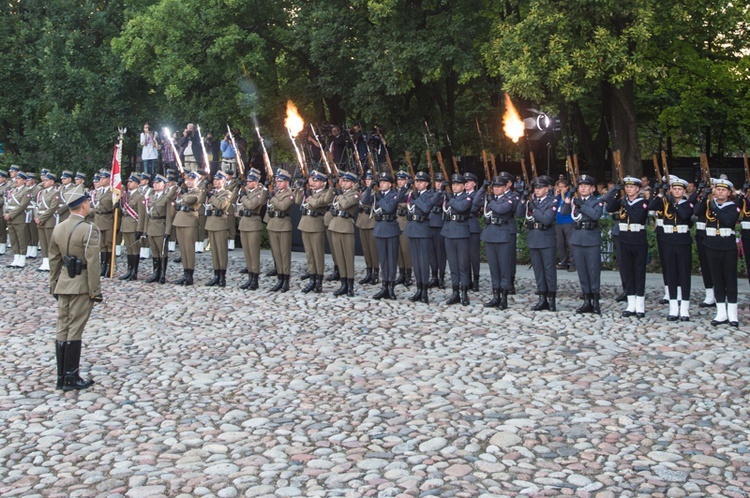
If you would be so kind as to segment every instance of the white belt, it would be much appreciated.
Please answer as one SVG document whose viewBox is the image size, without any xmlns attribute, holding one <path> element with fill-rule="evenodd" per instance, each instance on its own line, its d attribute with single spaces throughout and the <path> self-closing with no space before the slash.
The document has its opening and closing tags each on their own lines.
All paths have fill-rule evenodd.
<svg viewBox="0 0 750 498">
<path fill-rule="evenodd" d="M 741 224 L 741 228 L 744 230 L 750 230 L 750 221 L 743 221 L 739 224 Z"/>
<path fill-rule="evenodd" d="M 645 226 L 641 224 L 637 224 L 619 223 L 619 225 L 620 231 L 639 232 L 644 230 Z"/>
<path fill-rule="evenodd" d="M 689 229 L 690 228 L 686 225 L 666 225 L 662 228 L 664 228 L 664 233 L 667 234 L 676 233 L 681 234 L 688 233 Z"/>
<path fill-rule="evenodd" d="M 711 237 L 715 236 L 726 237 L 734 236 L 736 234 L 732 228 L 722 228 L 716 229 L 718 228 L 706 227 L 706 235 Z"/>
<path fill-rule="evenodd" d="M 665 224 L 664 223 L 663 219 L 656 219 L 656 225 L 657 227 L 661 227 Z"/>
<path fill-rule="evenodd" d="M 706 230 L 706 223 L 704 222 L 696 222 L 696 224 L 695 225 L 697 230 Z"/>
</svg>

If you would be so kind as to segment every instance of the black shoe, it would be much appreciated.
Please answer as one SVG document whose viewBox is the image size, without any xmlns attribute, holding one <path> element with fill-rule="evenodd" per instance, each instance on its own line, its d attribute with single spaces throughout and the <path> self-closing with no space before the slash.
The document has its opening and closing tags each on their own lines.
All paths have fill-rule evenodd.
<svg viewBox="0 0 750 498">
<path fill-rule="evenodd" d="M 310 279 L 312 275 L 308 272 L 310 271 L 305 271 L 305 273 L 300 276 L 300 280 L 305 280 Z"/>
<path fill-rule="evenodd" d="M 334 291 L 333 295 L 338 297 L 347 293 L 348 279 L 343 278 L 345 279 L 340 279 L 341 281 L 340 287 L 335 291 Z"/>
<path fill-rule="evenodd" d="M 284 273 L 283 278 L 283 282 L 281 290 L 282 293 L 288 292 L 290 289 L 290 275 Z"/>
<path fill-rule="evenodd" d="M 314 290 L 317 284 L 317 274 L 311 274 L 309 280 L 310 280 L 308 284 L 302 290 L 303 293 L 308 293 Z"/>
<path fill-rule="evenodd" d="M 226 287 L 226 270 L 219 270 L 219 276 L 220 278 L 219 283 L 219 287 Z"/>
<path fill-rule="evenodd" d="M 572 266 L 572 265 L 568 267 L 567 271 L 572 273 L 575 272 L 576 272 L 576 270 L 575 266 Z"/>
<path fill-rule="evenodd" d="M 257 273 L 250 273 L 250 274 L 252 278 L 252 282 L 248 288 L 248 290 L 257 290 L 259 287 L 259 274 Z"/>
<path fill-rule="evenodd" d="M 105 252 L 100 252 L 100 277 L 105 277 L 106 275 L 106 271 L 105 266 L 107 261 Z"/>
<path fill-rule="evenodd" d="M 553 312 L 557 312 L 556 305 L 556 292 L 551 292 L 549 293 L 548 294 L 548 310 Z"/>
<path fill-rule="evenodd" d="M 404 285 L 407 287 L 411 286 L 413 282 L 412 275 L 412 268 L 406 268 L 405 271 Z"/>
<path fill-rule="evenodd" d="M 218 270 L 214 270 L 214 277 L 205 284 L 205 286 L 214 286 L 219 284 L 220 280 L 220 271 Z"/>
<path fill-rule="evenodd" d="M 429 304 L 428 286 L 423 284 L 423 287 L 420 301 L 424 304 Z"/>
<path fill-rule="evenodd" d="M 85 380 L 81 378 L 79 374 L 81 347 L 81 341 L 67 341 L 65 345 L 64 366 L 63 382 L 62 391 L 68 391 L 82 389 L 86 389 L 95 383 L 91 380 Z"/>
<path fill-rule="evenodd" d="M 511 278 L 510 289 L 508 290 L 508 294 L 511 295 L 516 295 L 515 280 L 515 276 L 512 276 Z"/>
<path fill-rule="evenodd" d="M 385 281 L 382 284 L 380 291 L 378 291 L 374 296 L 373 294 L 373 299 L 379 300 L 388 298 L 388 291 L 389 283 Z"/>
<path fill-rule="evenodd" d="M 445 273 L 444 271 L 440 271 L 439 274 L 439 281 L 438 288 L 442 290 L 444 290 L 446 288 L 445 279 Z"/>
<path fill-rule="evenodd" d="M 317 282 L 315 286 L 314 291 L 316 293 L 322 293 L 324 276 L 322 274 L 318 274 L 320 275 L 317 275 Z"/>
<path fill-rule="evenodd" d="M 120 280 L 125 281 L 130 280 L 130 277 L 133 271 L 132 262 L 132 257 L 131 255 L 127 255 L 127 259 L 128 265 L 127 273 L 117 278 Z"/>
<path fill-rule="evenodd" d="M 615 301 L 619 303 L 620 302 L 626 302 L 627 300 L 627 294 L 624 290 L 622 293 L 617 296 Z"/>
<path fill-rule="evenodd" d="M 452 288 L 453 293 L 452 294 L 446 302 L 446 305 L 451 305 L 458 304 L 461 300 L 461 298 L 458 285 L 453 285 Z"/>
<path fill-rule="evenodd" d="M 493 288 L 493 298 L 489 301 L 487 302 L 482 306 L 490 308 L 497 307 L 500 303 L 500 289 L 498 288 Z"/>
<path fill-rule="evenodd" d="M 275 267 L 270 270 L 270 271 L 266 273 L 266 276 L 269 277 L 278 276 L 278 273 Z"/>
<path fill-rule="evenodd" d="M 500 292 L 500 301 L 497 306 L 499 310 L 507 310 L 508 308 L 508 299 L 509 291 L 504 289 L 503 288 Z"/>
<path fill-rule="evenodd" d="M 350 278 L 346 280 L 348 280 L 347 289 L 347 296 L 349 297 L 353 297 L 355 296 L 354 289 L 354 279 Z"/>
<path fill-rule="evenodd" d="M 181 255 L 179 255 L 171 261 L 174 263 L 181 263 L 182 261 Z"/>
<path fill-rule="evenodd" d="M 249 276 L 247 281 L 244 284 L 240 285 L 240 289 L 247 290 L 252 285 L 253 279 L 253 274 L 250 274 L 248 273 Z"/>
<path fill-rule="evenodd" d="M 591 301 L 592 313 L 596 314 L 601 315 L 600 302 L 600 295 L 599 293 L 595 293 L 591 295 Z M 646 315 L 640 314 L 644 316 L 640 316 L 639 317 L 637 312 L 636 317 L 637 315 L 640 319 L 641 318 Z"/>
<path fill-rule="evenodd" d="M 663 298 L 659 300 L 659 304 L 664 305 L 669 303 L 669 300 L 665 298 Z"/>
<path fill-rule="evenodd" d="M 187 270 L 183 270 L 183 276 L 179 279 L 174 282 L 174 285 L 184 285 L 187 279 Z"/>
<path fill-rule="evenodd" d="M 187 278 L 183 285 L 188 286 L 189 286 L 193 285 L 194 281 L 193 282 L 194 273 L 194 269 L 188 269 L 187 272 Z"/>
<path fill-rule="evenodd" d="M 726 324 L 728 323 L 728 319 L 720 321 L 715 319 L 710 322 L 710 323 L 712 326 L 716 326 Z"/>
<path fill-rule="evenodd" d="M 339 281 L 340 279 L 340 275 L 339 270 L 337 265 L 334 265 L 334 269 L 332 274 L 325 278 L 326 281 Z"/>
<path fill-rule="evenodd" d="M 530 309 L 533 311 L 549 310 L 549 303 L 547 299 L 547 293 L 541 292 L 539 296 L 538 302 Z"/>
<path fill-rule="evenodd" d="M 377 267 L 373 268 L 373 273 L 372 278 L 370 282 L 370 284 L 374 285 L 379 283 L 379 269 L 380 268 Z"/>
<path fill-rule="evenodd" d="M 701 308 L 714 308 L 716 307 L 716 303 L 710 303 L 702 302 L 697 305 Z"/>
<path fill-rule="evenodd" d="M 373 274 L 372 268 L 366 268 L 366 274 L 364 278 L 360 279 L 358 283 L 361 285 L 367 284 L 371 283 L 372 279 L 372 272 Z"/>
<path fill-rule="evenodd" d="M 690 317 L 688 316 L 681 316 L 680 319 L 680 321 L 684 322 L 688 322 L 690 321 Z"/>
<path fill-rule="evenodd" d="M 438 278 L 433 276 L 428 282 L 426 285 L 427 285 L 427 288 L 435 288 L 439 286 L 439 280 Z"/>
<path fill-rule="evenodd" d="M 585 293 L 583 299 L 583 304 L 576 309 L 576 313 L 580 314 L 593 312 L 592 304 L 591 299 L 592 294 Z"/>
<path fill-rule="evenodd" d="M 399 285 L 404 284 L 406 278 L 405 273 L 405 269 L 403 268 L 399 268 L 398 272 L 398 276 L 394 283 L 396 284 L 394 285 Z"/>
<path fill-rule="evenodd" d="M 416 291 L 413 295 L 408 298 L 410 302 L 416 302 L 421 300 L 422 294 L 423 284 L 422 284 L 418 282 L 416 285 L 417 290 Z"/>
<path fill-rule="evenodd" d="M 158 282 L 161 276 L 161 258 L 152 258 L 153 262 L 153 273 L 151 277 L 144 282 L 146 283 L 153 283 Z"/>
<path fill-rule="evenodd" d="M 479 292 L 480 289 L 479 284 L 479 275 L 475 275 L 472 282 L 472 290 L 475 292 Z"/>
<path fill-rule="evenodd" d="M 739 322 L 737 321 L 728 321 L 729 325 L 736 328 L 739 328 Z"/>
<path fill-rule="evenodd" d="M 468 286 L 461 286 L 460 291 L 460 296 L 461 300 L 460 302 L 462 306 L 468 306 L 470 302 L 469 300 L 468 293 Z"/>
<path fill-rule="evenodd" d="M 559 263 L 556 265 L 556 269 L 561 270 L 569 268 L 567 264 Z"/>
<path fill-rule="evenodd" d="M 277 276 L 277 283 L 268 291 L 273 292 L 277 292 L 281 290 L 284 284 L 284 282 L 283 275 L 279 274 Z"/>
<path fill-rule="evenodd" d="M 674 321 L 678 321 L 679 319 L 679 317 L 674 315 L 668 315 L 667 320 L 668 321 L 672 322 Z"/>
<path fill-rule="evenodd" d="M 133 258 L 132 262 L 132 271 L 128 278 L 125 280 L 130 281 L 137 281 L 137 278 L 140 261 L 140 257 L 139 255 L 135 255 L 131 257 Z"/>
<path fill-rule="evenodd" d="M 390 282 L 388 286 L 388 299 L 391 300 L 397 300 L 397 297 L 395 293 L 395 282 Z"/>
</svg>

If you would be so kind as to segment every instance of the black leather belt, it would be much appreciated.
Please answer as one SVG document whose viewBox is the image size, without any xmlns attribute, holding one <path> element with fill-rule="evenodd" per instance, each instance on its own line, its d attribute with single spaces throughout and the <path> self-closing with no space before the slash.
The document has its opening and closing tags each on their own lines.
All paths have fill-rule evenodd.
<svg viewBox="0 0 750 498">
<path fill-rule="evenodd" d="M 226 213 L 225 212 L 224 210 L 214 210 L 206 209 L 205 214 L 207 216 L 222 216 Z"/>
<path fill-rule="evenodd" d="M 595 221 L 596 222 L 574 222 L 574 229 L 579 229 L 592 230 L 597 229 L 599 228 L 599 224 Z"/>
<path fill-rule="evenodd" d="M 303 215 L 308 216 L 315 217 L 323 215 L 325 213 L 318 210 L 310 209 L 303 209 L 302 212 Z"/>
<path fill-rule="evenodd" d="M 187 212 L 195 212 L 195 211 L 192 207 L 188 206 L 180 206 L 176 208 L 178 211 Z"/>
<path fill-rule="evenodd" d="M 243 217 L 247 217 L 258 216 L 258 213 L 248 210 L 240 210 L 239 213 L 239 215 Z"/>
<path fill-rule="evenodd" d="M 112 214 L 115 212 L 113 211 L 108 211 L 104 212 L 95 212 L 95 214 L 103 215 L 107 215 Z"/>
<path fill-rule="evenodd" d="M 497 217 L 490 217 L 487 222 L 491 225 L 503 225 L 510 224 L 510 220 L 505 219 Z"/>
<path fill-rule="evenodd" d="M 398 220 L 396 219 L 398 218 L 394 215 L 376 215 L 375 217 L 376 221 L 390 222 Z"/>
<path fill-rule="evenodd" d="M 436 214 L 441 214 L 442 212 L 442 207 L 438 206 L 434 206 L 431 210 L 431 213 Z"/>
<path fill-rule="evenodd" d="M 288 216 L 286 212 L 284 212 L 268 211 L 268 214 L 269 218 L 277 218 L 282 219 Z"/>
<path fill-rule="evenodd" d="M 344 218 L 350 218 L 351 216 L 349 212 L 347 211 L 340 210 L 334 209 L 330 210 L 333 216 Z"/>
<path fill-rule="evenodd" d="M 469 218 L 465 215 L 455 214 L 450 214 L 444 213 L 443 216 L 443 220 L 446 221 L 465 222 Z"/>
<path fill-rule="evenodd" d="M 360 213 L 363 213 L 369 216 L 372 211 L 372 209 L 368 207 L 360 207 L 359 210 Z"/>
<path fill-rule="evenodd" d="M 429 221 L 429 217 L 421 215 L 410 214 L 406 216 L 408 221 L 422 222 Z"/>
<path fill-rule="evenodd" d="M 152 220 L 165 220 L 166 218 L 166 216 L 159 216 L 153 217 L 149 216 L 149 219 Z"/>
<path fill-rule="evenodd" d="M 526 226 L 527 226 L 528 229 L 547 230 L 551 227 L 542 223 L 536 222 L 527 222 Z"/>
<path fill-rule="evenodd" d="M 407 209 L 397 209 L 397 216 L 401 216 L 403 217 L 407 216 L 408 212 Z"/>
</svg>

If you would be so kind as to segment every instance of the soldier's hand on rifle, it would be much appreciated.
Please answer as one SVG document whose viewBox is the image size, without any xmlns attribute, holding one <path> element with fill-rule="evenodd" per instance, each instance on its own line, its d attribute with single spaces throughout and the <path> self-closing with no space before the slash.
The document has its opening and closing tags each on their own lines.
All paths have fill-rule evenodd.
<svg viewBox="0 0 750 498">
<path fill-rule="evenodd" d="M 139 231 L 135 233 L 136 239 L 139 239 L 144 238 L 144 233 Z"/>
<path fill-rule="evenodd" d="M 619 192 L 623 190 L 623 187 L 620 181 L 618 180 L 614 187 L 617 192 Z"/>
<path fill-rule="evenodd" d="M 413 200 L 414 199 L 418 199 L 420 195 L 419 191 L 415 191 L 417 190 L 413 191 L 411 196 Z"/>
<path fill-rule="evenodd" d="M 529 199 L 527 202 L 527 209 L 528 213 L 532 213 L 534 211 L 534 207 L 535 207 L 534 203 Z"/>
<path fill-rule="evenodd" d="M 582 206 L 582 202 L 581 198 L 576 196 L 575 198 L 574 196 L 572 201 L 574 205 L 578 208 L 579 208 Z"/>
<path fill-rule="evenodd" d="M 170 238 L 170 234 L 169 233 L 165 233 L 163 236 L 164 241 L 165 240 L 168 240 Z"/>
<path fill-rule="evenodd" d="M 485 179 L 483 183 L 482 188 L 486 189 L 491 186 L 491 182 L 492 183 L 489 179 Z"/>
<path fill-rule="evenodd" d="M 446 181 L 442 181 L 439 188 L 444 189 L 449 186 L 449 183 Z"/>
<path fill-rule="evenodd" d="M 743 184 L 742 191 L 746 193 L 750 188 L 750 182 L 748 181 L 747 181 Z"/>
</svg>

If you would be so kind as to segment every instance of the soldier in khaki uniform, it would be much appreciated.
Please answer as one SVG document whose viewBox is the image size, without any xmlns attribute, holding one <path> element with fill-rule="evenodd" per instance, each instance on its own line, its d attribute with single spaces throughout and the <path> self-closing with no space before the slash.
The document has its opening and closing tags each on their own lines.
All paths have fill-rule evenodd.
<svg viewBox="0 0 750 498">
<path fill-rule="evenodd" d="M 79 375 L 82 334 L 95 302 L 102 302 L 99 272 L 99 231 L 93 224 L 86 222 L 85 218 L 91 210 L 88 193 L 73 195 L 67 204 L 71 214 L 69 218 L 54 228 L 50 244 L 50 290 L 58 301 L 58 312 L 56 336 L 57 386 L 65 391 L 89 388 L 94 381 L 82 379 Z"/>
<path fill-rule="evenodd" d="M 334 197 L 333 189 L 326 189 L 327 176 L 323 173 L 318 171 L 313 171 L 310 176 L 309 184 L 311 188 L 309 191 L 303 187 L 296 189 L 294 194 L 295 202 L 300 205 L 302 215 L 297 228 L 301 233 L 306 256 L 308 273 L 310 274 L 310 282 L 301 290 L 305 293 L 315 290 L 321 293 L 325 267 L 325 254 L 326 228 L 324 224 L 324 216 Z"/>
<path fill-rule="evenodd" d="M 339 263 L 339 268 L 342 282 L 340 288 L 334 292 L 335 297 L 346 293 L 349 297 L 354 297 L 354 260 L 355 252 L 354 217 L 358 210 L 361 196 L 356 186 L 357 176 L 350 172 L 345 172 L 340 178 L 341 193 L 334 198 L 331 211 L 333 216 L 329 228 L 332 235 L 332 245 L 331 249 Z"/>
<path fill-rule="evenodd" d="M 145 282 L 164 284 L 166 277 L 166 269 L 168 253 L 166 229 L 167 219 L 172 202 L 165 190 L 166 186 L 166 178 L 161 175 L 156 175 L 153 182 L 153 192 L 146 202 L 147 225 L 146 229 L 153 266 L 153 275 Z"/>
<path fill-rule="evenodd" d="M 193 274 L 195 266 L 195 244 L 197 239 L 198 223 L 198 209 L 202 204 L 204 196 L 204 191 L 198 187 L 199 175 L 195 172 L 191 172 L 186 176 L 185 185 L 177 195 L 174 201 L 175 214 L 173 219 L 168 217 L 166 231 L 169 235 L 174 227 L 181 254 L 181 260 L 184 270 L 183 277 L 175 282 L 176 285 L 193 285 Z"/>
<path fill-rule="evenodd" d="M 0 170 L 0 255 L 4 255 L 7 250 L 7 222 L 2 214 L 4 214 L 5 199 L 8 191 L 13 186 L 9 180 L 8 171 Z"/>
<path fill-rule="evenodd" d="M 230 168 L 225 171 L 227 178 L 224 188 L 232 194 L 230 206 L 227 211 L 227 217 L 229 230 L 228 239 L 228 250 L 235 250 L 235 241 L 237 233 L 237 219 L 235 209 L 235 205 L 241 185 L 239 180 L 235 176 L 234 169 Z"/>
<path fill-rule="evenodd" d="M 72 198 L 72 194 L 78 192 L 78 190 L 73 182 L 74 173 L 68 170 L 64 170 L 60 176 L 60 180 L 61 184 L 59 188 L 60 201 L 57 212 L 58 224 L 66 220 L 69 215 L 69 210 L 67 204 Z"/>
<path fill-rule="evenodd" d="M 292 226 L 289 211 L 294 203 L 294 196 L 289 184 L 291 177 L 285 169 L 278 169 L 275 176 L 275 186 L 273 195 L 267 200 L 266 224 L 273 257 L 278 276 L 278 281 L 269 291 L 274 292 L 281 291 L 286 293 L 289 289 L 289 281 L 291 266 L 291 256 Z"/>
<path fill-rule="evenodd" d="M 42 189 L 37 195 L 35 205 L 34 222 L 37 226 L 41 248 L 43 262 L 37 271 L 50 271 L 49 260 L 49 242 L 51 238 L 53 230 L 56 224 L 56 214 L 59 202 L 59 194 L 55 186 L 56 176 L 51 173 L 47 173 L 43 178 Z"/>
<path fill-rule="evenodd" d="M 28 242 L 26 230 L 26 210 L 31 202 L 31 194 L 25 185 L 26 175 L 19 171 L 15 178 L 15 185 L 8 193 L 5 203 L 4 217 L 7 222 L 11 245 L 14 255 L 14 261 L 7 266 L 10 267 L 21 268 L 25 267 L 27 246 Z"/>
<path fill-rule="evenodd" d="M 128 272 L 118 278 L 121 280 L 133 281 L 137 280 L 137 275 L 140 259 L 140 239 L 144 236 L 145 222 L 145 200 L 138 190 L 139 178 L 135 175 L 131 175 L 126 183 L 127 189 L 122 195 L 120 202 L 120 207 L 122 211 L 122 222 L 120 228 L 128 255 Z"/>
<path fill-rule="evenodd" d="M 26 210 L 26 228 L 27 244 L 26 257 L 30 259 L 34 259 L 38 256 L 39 236 L 37 225 L 34 221 L 34 215 L 38 193 L 42 190 L 42 186 L 37 181 L 37 175 L 33 172 L 26 172 L 26 186 L 31 196 L 31 201 Z"/>
<path fill-rule="evenodd" d="M 372 203 L 365 204 L 361 200 L 361 195 L 360 200 L 359 213 L 356 220 L 356 226 L 359 230 L 360 239 L 366 266 L 366 274 L 364 278 L 359 280 L 359 284 L 377 284 L 379 281 L 379 265 L 377 248 L 373 232 L 375 225 L 375 217 L 372 211 Z M 365 179 L 365 187 L 370 189 L 373 179 L 372 171 L 367 171 Z"/>
<path fill-rule="evenodd" d="M 236 205 L 236 211 L 240 217 L 239 226 L 241 241 L 248 273 L 248 281 L 240 286 L 243 289 L 258 290 L 258 281 L 260 269 L 260 250 L 263 226 L 260 214 L 262 207 L 266 204 L 268 197 L 268 191 L 259 182 L 261 175 L 257 169 L 251 169 L 247 176 L 245 190 L 238 199 Z"/>
<path fill-rule="evenodd" d="M 110 184 L 110 172 L 106 171 L 99 171 L 99 180 L 94 191 L 91 196 L 92 209 L 95 213 L 95 217 L 94 222 L 100 232 L 100 257 L 101 261 L 100 276 L 107 277 L 110 275 L 114 229 L 114 201 Z"/>
<path fill-rule="evenodd" d="M 140 180 L 138 190 L 145 204 L 153 194 L 153 190 L 150 185 L 152 177 L 149 173 L 141 173 L 137 175 Z M 140 240 L 140 244 L 139 255 L 140 259 L 149 259 L 151 255 L 148 238 L 143 236 Z M 143 230 L 145 233 L 145 224 Z"/>
<path fill-rule="evenodd" d="M 205 229 L 206 217 L 205 211 L 206 207 L 204 203 L 201 203 L 198 210 L 198 223 L 197 242 L 195 248 L 195 252 L 202 253 L 210 248 L 207 239 L 207 234 Z M 205 192 L 211 190 L 207 174 L 204 170 L 198 169 L 196 172 L 200 175 L 200 179 L 198 183 L 198 187 Z"/>
<path fill-rule="evenodd" d="M 205 204 L 206 222 L 205 228 L 208 234 L 212 257 L 214 276 L 205 286 L 212 286 L 217 285 L 221 287 L 226 287 L 226 271 L 228 263 L 228 251 L 229 221 L 227 212 L 232 202 L 232 193 L 224 188 L 227 178 L 227 174 L 220 170 L 214 175 L 213 188 L 207 195 Z"/>
<path fill-rule="evenodd" d="M 405 196 L 402 202 L 398 203 L 397 213 L 398 224 L 401 231 L 399 238 L 398 263 L 399 275 L 395 282 L 396 285 L 402 284 L 409 288 L 412 282 L 412 261 L 409 243 L 409 239 L 404 233 L 408 220 L 407 221 L 408 210 Z M 398 171 L 396 179 L 398 190 L 406 189 L 406 196 L 412 193 L 410 186 L 412 180 L 410 174 L 404 171 Z"/>
</svg>

